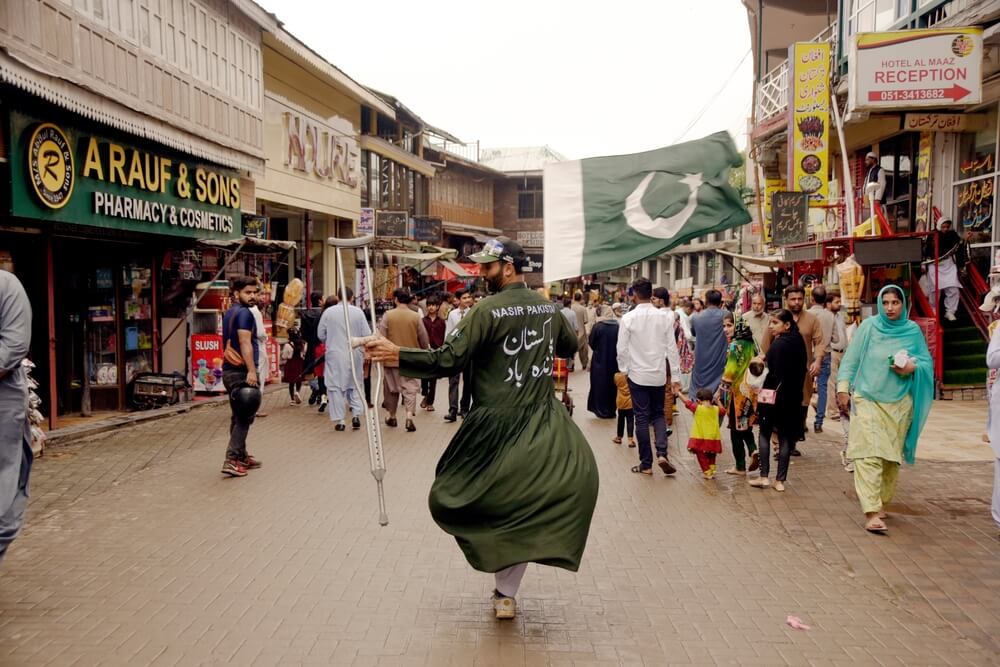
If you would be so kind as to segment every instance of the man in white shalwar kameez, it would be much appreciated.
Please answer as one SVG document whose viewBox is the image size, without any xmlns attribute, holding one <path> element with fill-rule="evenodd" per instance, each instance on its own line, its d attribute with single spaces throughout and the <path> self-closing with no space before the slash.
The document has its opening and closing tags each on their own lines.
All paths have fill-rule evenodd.
<svg viewBox="0 0 1000 667">
<path fill-rule="evenodd" d="M 960 290 L 962 286 L 959 277 L 959 272 L 967 260 L 964 245 L 957 232 L 952 230 L 952 221 L 948 218 L 941 218 L 938 224 L 939 232 L 938 257 L 937 268 L 933 261 L 924 264 L 925 278 L 920 280 L 920 285 L 924 290 L 934 312 L 937 312 L 938 304 L 935 297 L 935 282 L 944 296 L 944 318 L 952 321 L 956 320 L 956 315 L 960 302 Z"/>
<path fill-rule="evenodd" d="M 360 417 L 364 411 L 363 396 L 359 395 L 356 387 L 361 386 L 364 360 L 362 348 L 350 349 L 350 338 L 369 336 L 373 332 L 362 310 L 350 303 L 353 299 L 353 291 L 347 288 L 348 303 L 342 302 L 323 311 L 318 328 L 318 338 L 325 343 L 325 359 L 324 378 L 329 399 L 328 412 L 330 420 L 334 422 L 336 431 L 345 431 L 345 404 L 349 404 L 352 414 L 352 428 L 360 429 Z M 351 376 L 351 364 L 349 354 L 353 354 L 357 386 Z M 346 306 L 350 325 L 349 335 L 345 330 L 344 310 Z"/>
</svg>

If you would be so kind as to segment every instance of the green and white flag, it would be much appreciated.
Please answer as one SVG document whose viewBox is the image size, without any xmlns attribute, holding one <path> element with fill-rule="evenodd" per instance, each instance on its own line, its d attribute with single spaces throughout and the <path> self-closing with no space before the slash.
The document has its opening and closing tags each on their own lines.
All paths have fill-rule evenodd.
<svg viewBox="0 0 1000 667">
<path fill-rule="evenodd" d="M 639 154 L 603 157 L 549 164 L 544 167 L 544 222 L 545 280 L 549 282 L 620 268 L 659 254 L 702 235 L 745 224 L 751 220 L 739 194 L 728 182 L 728 170 L 744 163 L 728 133 L 720 132 L 701 139 Z"/>
</svg>

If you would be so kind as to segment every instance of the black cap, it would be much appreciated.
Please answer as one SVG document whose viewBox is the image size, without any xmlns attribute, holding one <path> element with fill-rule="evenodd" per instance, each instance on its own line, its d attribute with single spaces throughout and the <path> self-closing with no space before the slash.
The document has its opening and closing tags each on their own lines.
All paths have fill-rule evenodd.
<svg viewBox="0 0 1000 667">
<path fill-rule="evenodd" d="M 498 261 L 510 262 L 519 272 L 526 264 L 528 259 L 522 247 L 517 242 L 505 237 L 498 237 L 485 243 L 482 249 L 468 258 L 472 261 L 481 264 L 486 264 Z"/>
</svg>

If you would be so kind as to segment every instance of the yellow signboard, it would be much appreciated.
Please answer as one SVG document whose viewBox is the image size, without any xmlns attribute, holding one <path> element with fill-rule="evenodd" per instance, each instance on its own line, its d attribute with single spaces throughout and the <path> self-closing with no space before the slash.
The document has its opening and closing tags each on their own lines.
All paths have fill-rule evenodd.
<svg viewBox="0 0 1000 667">
<path fill-rule="evenodd" d="M 774 193 L 786 191 L 786 184 L 784 179 L 766 179 L 765 183 L 764 206 L 764 222 L 762 232 L 764 243 L 772 243 L 772 201 Z"/>
<path fill-rule="evenodd" d="M 796 43 L 789 47 L 789 120 L 788 169 L 790 190 L 808 193 L 810 205 L 825 204 L 829 196 L 828 188 L 830 127 L 830 43 Z"/>
</svg>

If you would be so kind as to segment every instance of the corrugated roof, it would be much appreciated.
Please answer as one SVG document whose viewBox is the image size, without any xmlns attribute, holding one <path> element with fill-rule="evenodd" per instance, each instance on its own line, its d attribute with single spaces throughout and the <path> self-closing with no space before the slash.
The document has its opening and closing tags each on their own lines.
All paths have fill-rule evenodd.
<svg viewBox="0 0 1000 667">
<path fill-rule="evenodd" d="M 569 159 L 548 146 L 494 148 L 480 150 L 480 163 L 492 168 L 506 173 L 541 172 L 545 164 L 564 161 Z"/>
</svg>

